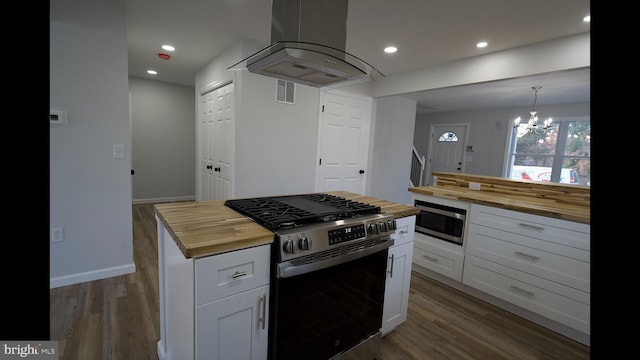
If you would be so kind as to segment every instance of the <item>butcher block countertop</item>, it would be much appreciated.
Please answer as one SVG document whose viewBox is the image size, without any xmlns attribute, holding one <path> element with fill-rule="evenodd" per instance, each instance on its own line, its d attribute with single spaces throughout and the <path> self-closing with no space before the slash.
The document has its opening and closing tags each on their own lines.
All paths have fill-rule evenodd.
<svg viewBox="0 0 640 360">
<path fill-rule="evenodd" d="M 212 200 L 214 201 L 165 203 L 153 205 L 155 213 L 164 226 L 171 235 L 186 258 L 197 258 L 271 243 L 275 240 L 273 233 L 245 216 L 224 205 L 225 200 Z M 395 219 L 418 214 L 419 210 L 414 207 L 376 198 L 343 191 L 326 192 L 332 195 L 381 207 L 382 212 L 394 215 Z"/>
<path fill-rule="evenodd" d="M 554 183 L 546 183 L 487 176 L 455 173 L 436 172 L 432 174 L 437 177 L 437 184 L 433 186 L 414 187 L 407 189 L 411 192 L 496 207 L 582 223 L 590 224 L 590 187 L 586 186 Z M 480 184 L 480 190 L 473 190 L 468 187 L 470 183 Z"/>
</svg>

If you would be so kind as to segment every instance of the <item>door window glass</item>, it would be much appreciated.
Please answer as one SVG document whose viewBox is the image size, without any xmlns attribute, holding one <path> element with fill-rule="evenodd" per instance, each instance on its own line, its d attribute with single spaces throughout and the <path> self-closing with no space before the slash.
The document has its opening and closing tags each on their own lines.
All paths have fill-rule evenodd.
<svg viewBox="0 0 640 360">
<path fill-rule="evenodd" d="M 438 139 L 438 141 L 445 142 L 455 142 L 459 141 L 457 135 L 454 133 L 450 131 L 447 131 L 440 135 L 440 136 Z"/>
</svg>

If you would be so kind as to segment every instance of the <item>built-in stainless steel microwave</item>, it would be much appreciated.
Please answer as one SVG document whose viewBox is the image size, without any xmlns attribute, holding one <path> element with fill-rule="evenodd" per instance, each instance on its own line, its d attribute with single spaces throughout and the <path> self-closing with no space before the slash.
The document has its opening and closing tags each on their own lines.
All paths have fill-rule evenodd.
<svg viewBox="0 0 640 360">
<path fill-rule="evenodd" d="M 427 235 L 457 244 L 462 246 L 464 235 L 464 228 L 467 210 L 453 207 L 419 200 L 415 200 L 415 205 L 420 211 L 416 218 L 415 231 Z"/>
</svg>

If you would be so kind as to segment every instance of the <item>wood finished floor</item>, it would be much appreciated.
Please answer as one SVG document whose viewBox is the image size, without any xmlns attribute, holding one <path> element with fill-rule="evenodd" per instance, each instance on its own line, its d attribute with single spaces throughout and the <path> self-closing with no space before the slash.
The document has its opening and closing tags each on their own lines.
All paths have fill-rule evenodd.
<svg viewBox="0 0 640 360">
<path fill-rule="evenodd" d="M 133 248 L 136 273 L 56 288 L 50 290 L 50 339 L 59 341 L 59 360 L 111 359 L 116 360 L 158 359 L 156 348 L 160 335 L 159 324 L 159 313 L 156 224 L 152 204 L 135 204 L 133 208 Z M 584 345 L 417 273 L 412 272 L 407 321 L 383 338 L 379 360 L 476 359 L 561 359 L 571 360 L 590 359 L 590 348 Z"/>
</svg>

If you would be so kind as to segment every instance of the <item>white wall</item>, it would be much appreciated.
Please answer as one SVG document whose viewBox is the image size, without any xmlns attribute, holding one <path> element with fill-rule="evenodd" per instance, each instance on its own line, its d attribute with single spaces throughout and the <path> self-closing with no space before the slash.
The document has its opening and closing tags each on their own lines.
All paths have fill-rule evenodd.
<svg viewBox="0 0 640 360">
<path fill-rule="evenodd" d="M 129 77 L 129 86 L 131 105 L 132 139 L 132 167 L 135 171 L 133 178 L 133 203 L 141 203 L 195 200 L 195 126 L 194 87 L 138 78 Z"/>
<path fill-rule="evenodd" d="M 513 122 L 517 115 L 525 118 L 530 110 L 526 107 L 508 108 L 427 114 L 418 115 L 415 122 L 414 145 L 419 154 L 427 156 L 429 140 L 430 126 L 436 124 L 452 124 L 469 123 L 469 141 L 468 145 L 472 145 L 474 151 L 466 153 L 465 173 L 492 176 L 503 176 L 504 156 Z M 566 104 L 536 106 L 536 110 L 541 114 L 547 114 L 555 119 L 560 119 L 564 117 L 579 117 L 590 116 L 590 103 L 574 103 Z"/>
<path fill-rule="evenodd" d="M 132 233 L 130 137 L 126 24 L 125 8 L 121 1 L 109 0 L 50 0 L 50 108 L 68 111 L 68 127 L 50 127 L 50 227 L 64 227 L 64 241 L 50 244 L 50 286 L 55 287 L 134 272 L 132 245 Z M 124 159 L 114 159 L 113 144 L 125 144 L 125 155 Z"/>
<path fill-rule="evenodd" d="M 375 123 L 374 143 L 371 156 L 373 160 L 371 166 L 369 187 L 367 192 L 370 196 L 405 204 L 411 204 L 411 197 L 409 192 L 412 148 L 412 142 L 416 112 L 416 101 L 396 96 L 377 99 Z"/>
<path fill-rule="evenodd" d="M 314 192 L 319 118 L 319 89 L 301 84 L 295 84 L 295 105 L 275 102 L 276 79 L 244 72 L 240 75 L 244 85 L 238 93 L 240 100 L 237 104 L 237 114 L 235 146 L 235 197 L 248 197 L 270 195 L 304 193 Z"/>
</svg>

